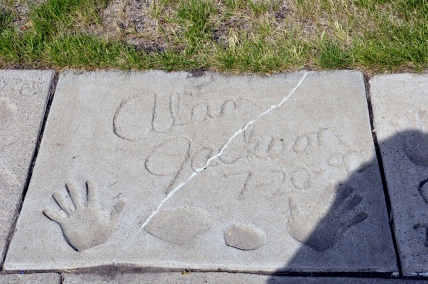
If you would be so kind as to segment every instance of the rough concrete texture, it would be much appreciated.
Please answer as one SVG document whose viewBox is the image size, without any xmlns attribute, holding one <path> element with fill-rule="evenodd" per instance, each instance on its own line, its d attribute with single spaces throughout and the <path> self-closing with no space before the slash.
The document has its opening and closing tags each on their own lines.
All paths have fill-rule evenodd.
<svg viewBox="0 0 428 284">
<path fill-rule="evenodd" d="M 371 284 L 375 283 L 380 284 L 427 284 L 428 280 L 412 280 L 388 279 L 341 277 L 334 278 L 330 277 L 300 277 L 272 276 L 252 274 L 232 273 L 202 273 L 194 272 L 188 273 L 173 272 L 169 273 L 151 273 L 129 274 L 111 274 L 107 275 L 89 274 L 65 274 L 64 280 L 64 284 L 75 284 L 86 283 L 90 284 L 107 283 L 115 284 L 164 283 L 184 284 L 197 283 L 207 283 L 238 284 L 329 284 L 355 284 Z"/>
<path fill-rule="evenodd" d="M 8 236 L 16 213 L 20 203 L 32 157 L 36 144 L 46 105 L 50 84 L 53 74 L 51 71 L 30 71 L 0 70 L 0 257 L 0 266 L 2 261 Z"/>
<path fill-rule="evenodd" d="M 396 271 L 396 263 L 385 206 L 381 181 L 371 136 L 362 74 L 357 72 L 294 73 L 263 78 L 250 76 L 226 77 L 208 73 L 195 78 L 189 73 L 165 73 L 152 71 L 144 73 L 99 72 L 76 75 L 69 73 L 60 77 L 30 186 L 5 265 L 6 269 L 62 269 L 117 264 L 130 264 L 138 267 L 243 271 Z M 234 224 L 240 227 L 232 232 L 233 246 L 224 239 Z M 291 93 L 290 97 L 281 106 L 277 105 Z"/>
<path fill-rule="evenodd" d="M 428 275 L 428 186 L 428 89 L 428 75 L 399 74 L 374 77 L 370 82 L 375 126 L 383 161 L 389 195 L 391 200 L 395 232 L 403 271 L 405 275 L 423 274 Z"/>
<path fill-rule="evenodd" d="M 61 282 L 61 276 L 60 274 L 52 273 L 38 273 L 34 274 L 18 274 L 0 275 L 0 283 L 5 284 L 60 284 Z"/>
</svg>

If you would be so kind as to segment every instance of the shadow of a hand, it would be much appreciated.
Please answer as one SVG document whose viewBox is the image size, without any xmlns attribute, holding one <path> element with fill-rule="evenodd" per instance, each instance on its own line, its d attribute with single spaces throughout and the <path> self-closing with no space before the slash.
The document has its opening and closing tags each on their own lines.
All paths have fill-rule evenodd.
<svg viewBox="0 0 428 284">
<path fill-rule="evenodd" d="M 307 245 L 318 252 L 322 252 L 333 247 L 338 242 L 345 232 L 353 226 L 358 224 L 365 220 L 368 216 L 366 212 L 355 212 L 354 209 L 362 200 L 361 196 L 355 193 L 352 187 L 338 187 L 335 198 L 326 215 L 320 220 L 312 220 L 314 214 L 321 213 L 322 209 L 320 207 L 326 204 L 325 199 L 329 196 L 325 196 L 316 202 L 315 210 L 311 210 L 310 216 L 302 212 L 296 205 L 294 199 L 290 198 L 289 203 L 290 209 L 289 228 L 292 236 L 297 240 Z M 326 190 L 327 195 L 334 191 L 334 185 L 331 184 Z"/>
</svg>

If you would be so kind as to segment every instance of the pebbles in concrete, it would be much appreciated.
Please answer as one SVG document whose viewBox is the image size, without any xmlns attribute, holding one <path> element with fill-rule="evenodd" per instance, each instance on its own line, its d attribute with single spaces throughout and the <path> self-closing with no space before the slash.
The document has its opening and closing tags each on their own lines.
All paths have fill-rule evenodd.
<svg viewBox="0 0 428 284">
<path fill-rule="evenodd" d="M 402 266 L 405 275 L 423 274 L 428 275 L 428 145 L 428 75 L 398 74 L 394 75 L 375 76 L 370 82 L 374 117 L 374 124 L 382 156 L 388 190 L 392 205 L 392 217 Z"/>
<path fill-rule="evenodd" d="M 50 71 L 34 71 L 0 70 L 0 249 L 1 263 L 3 258 L 5 247 L 12 223 L 19 207 L 31 162 L 37 141 L 46 106 L 51 81 L 54 73 Z"/>
<path fill-rule="evenodd" d="M 372 140 L 362 73 L 355 72 L 302 72 L 265 77 L 249 76 L 224 76 L 208 73 L 196 78 L 189 73 L 165 73 L 152 71 L 143 73 L 103 72 L 61 75 L 30 186 L 6 262 L 5 269 L 63 269 L 119 264 L 166 269 L 199 269 L 258 272 L 293 271 L 372 271 L 391 272 L 397 270 L 379 171 Z"/>
</svg>

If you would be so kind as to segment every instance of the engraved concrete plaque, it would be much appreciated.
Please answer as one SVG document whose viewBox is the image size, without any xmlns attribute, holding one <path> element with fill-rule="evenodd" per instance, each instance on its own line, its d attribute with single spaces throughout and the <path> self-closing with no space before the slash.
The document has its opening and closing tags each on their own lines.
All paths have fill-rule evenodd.
<svg viewBox="0 0 428 284">
<path fill-rule="evenodd" d="M 327 73 L 303 72 L 268 77 L 244 76 L 228 77 L 207 73 L 196 78 L 188 73 L 165 73 L 152 71 L 144 73 L 99 72 L 76 75 L 68 73 L 60 77 L 32 180 L 5 265 L 6 269 L 64 269 L 114 264 L 169 269 L 198 269 L 244 271 L 393 271 L 397 269 L 378 166 L 371 136 L 362 74 L 348 71 Z"/>
<path fill-rule="evenodd" d="M 16 214 L 20 204 L 29 169 L 39 133 L 44 114 L 49 91 L 50 83 L 54 73 L 50 71 L 32 71 L 0 70 L 0 254 L 1 258 L 0 263 L 2 262 L 6 243 L 9 234 Z"/>
<path fill-rule="evenodd" d="M 370 80 L 375 126 L 383 161 L 389 194 L 391 200 L 395 234 L 404 275 L 413 275 L 417 274 L 428 275 L 428 127 L 428 75 L 399 74 L 395 75 L 377 76 Z"/>
</svg>

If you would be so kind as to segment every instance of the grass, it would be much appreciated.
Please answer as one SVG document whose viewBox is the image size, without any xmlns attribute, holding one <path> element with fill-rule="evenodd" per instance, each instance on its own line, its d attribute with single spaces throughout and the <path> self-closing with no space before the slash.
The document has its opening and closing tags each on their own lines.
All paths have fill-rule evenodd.
<svg viewBox="0 0 428 284">
<path fill-rule="evenodd" d="M 57 69 L 74 68 L 91 70 L 100 68 L 186 70 L 207 70 L 229 72 L 243 72 L 272 73 L 304 69 L 357 69 L 370 74 L 401 71 L 422 72 L 428 68 L 428 0 L 285 0 L 155 0 L 151 1 L 121 0 L 40 0 L 36 1 L 20 0 L 0 0 L 0 68 L 52 68 Z"/>
</svg>

